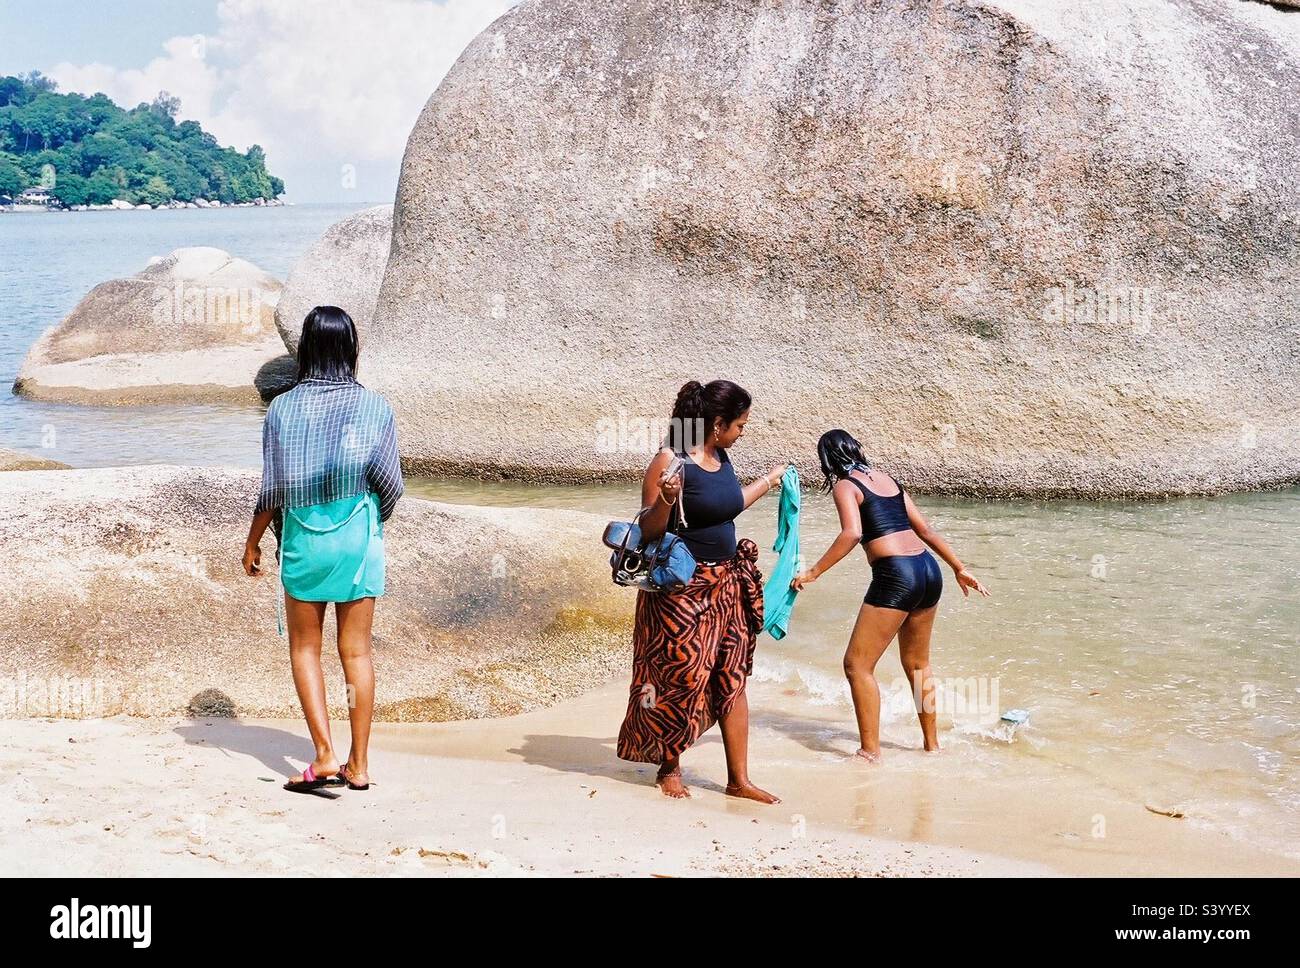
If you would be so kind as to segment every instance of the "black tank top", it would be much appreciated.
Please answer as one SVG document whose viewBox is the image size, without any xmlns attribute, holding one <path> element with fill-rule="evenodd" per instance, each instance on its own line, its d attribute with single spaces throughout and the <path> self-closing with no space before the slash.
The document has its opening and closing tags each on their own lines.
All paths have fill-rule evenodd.
<svg viewBox="0 0 1300 968">
<path fill-rule="evenodd" d="M 850 476 L 846 477 L 864 494 L 860 509 L 862 525 L 862 543 L 866 544 L 875 539 L 890 534 L 911 529 L 906 507 L 903 486 L 896 481 L 899 491 L 896 495 L 882 496 L 873 492 L 860 481 Z"/>
<path fill-rule="evenodd" d="M 732 558 L 736 554 L 737 544 L 734 520 L 744 509 L 743 492 L 725 450 L 718 448 L 721 465 L 717 471 L 709 472 L 698 465 L 684 453 L 683 484 L 680 501 L 687 527 L 682 527 L 677 513 L 673 515 L 674 530 L 698 561 L 720 561 Z"/>
</svg>

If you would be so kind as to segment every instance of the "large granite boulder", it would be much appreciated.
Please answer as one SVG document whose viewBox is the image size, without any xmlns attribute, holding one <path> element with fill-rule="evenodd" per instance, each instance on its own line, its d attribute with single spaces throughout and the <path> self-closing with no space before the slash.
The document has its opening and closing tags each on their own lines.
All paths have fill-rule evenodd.
<svg viewBox="0 0 1300 968">
<path fill-rule="evenodd" d="M 360 211 L 330 227 L 295 265 L 287 279 L 275 313 L 276 324 L 289 352 L 295 354 L 304 318 L 317 305 L 336 305 L 347 311 L 355 323 L 364 342 L 374 310 L 391 243 L 393 205 L 383 205 Z"/>
<path fill-rule="evenodd" d="M 50 401 L 108 405 L 168 402 L 258 402 L 260 377 L 276 370 L 266 364 L 286 355 L 273 318 L 282 283 L 254 265 L 213 247 L 182 248 L 156 260 L 135 276 L 108 281 L 93 288 L 63 321 L 46 331 L 32 347 L 19 372 L 13 391 L 28 397 Z M 261 397 L 273 395 L 262 386 Z"/>
<path fill-rule="evenodd" d="M 1100 0 L 1082 5 L 1022 0 L 784 0 L 524 0 L 472 43 L 428 102 L 408 142 L 395 209 L 391 255 L 362 362 L 369 383 L 394 401 L 410 466 L 566 480 L 634 475 L 646 463 L 638 421 L 663 417 L 685 379 L 733 378 L 755 393 L 755 412 L 736 456 L 751 471 L 794 456 L 810 471 L 817 435 L 835 425 L 855 431 L 871 456 L 916 488 L 951 492 L 1113 495 L 1266 487 L 1300 479 L 1300 442 L 1294 402 L 1300 392 L 1300 318 L 1296 234 L 1300 210 L 1300 116 L 1292 104 L 1300 53 L 1300 18 L 1265 4 L 1193 0 Z"/>
<path fill-rule="evenodd" d="M 250 471 L 152 466 L 85 470 L 0 473 L 0 550 L 13 577 L 0 640 L 0 715 L 173 715 L 185 713 L 274 717 L 300 716 L 288 663 L 286 640 L 277 635 L 274 537 L 268 533 L 262 547 L 267 576 L 250 580 L 239 564 L 259 477 Z M 633 595 L 612 585 L 595 538 L 604 522 L 588 514 L 547 510 L 462 507 L 407 497 L 386 527 L 387 593 L 376 609 L 375 639 L 378 719 L 441 720 L 513 714 L 578 694 L 626 669 Z M 325 656 L 333 713 L 347 718 L 337 655 Z"/>
</svg>

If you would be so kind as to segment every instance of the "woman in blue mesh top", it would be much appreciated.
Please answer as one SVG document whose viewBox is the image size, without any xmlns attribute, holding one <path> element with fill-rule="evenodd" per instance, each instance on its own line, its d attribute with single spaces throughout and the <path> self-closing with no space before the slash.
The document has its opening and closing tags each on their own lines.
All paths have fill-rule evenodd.
<svg viewBox="0 0 1300 968">
<path fill-rule="evenodd" d="M 371 635 L 375 599 L 384 593 L 383 526 L 403 492 L 392 409 L 382 396 L 361 386 L 355 378 L 359 343 L 353 321 L 341 308 L 316 306 L 305 318 L 298 348 L 298 383 L 270 403 L 263 429 L 263 481 L 242 559 L 249 576 L 261 575 L 259 542 L 269 524 L 276 534 L 294 681 L 316 751 L 313 762 L 285 788 L 301 792 L 344 781 L 350 789 L 368 789 L 368 744 L 374 701 Z M 347 762 L 339 764 L 332 743 L 320 654 L 327 603 L 335 602 L 338 646 L 348 688 L 352 746 Z"/>
</svg>

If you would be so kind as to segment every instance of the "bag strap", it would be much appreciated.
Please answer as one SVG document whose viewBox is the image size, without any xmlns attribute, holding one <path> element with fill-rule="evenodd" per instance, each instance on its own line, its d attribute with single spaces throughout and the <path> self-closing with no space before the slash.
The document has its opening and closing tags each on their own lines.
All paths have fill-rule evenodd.
<svg viewBox="0 0 1300 968">
<path fill-rule="evenodd" d="M 682 487 L 678 494 L 678 498 L 674 506 L 674 513 L 680 523 L 680 529 L 672 529 L 675 530 L 687 529 L 689 527 L 686 521 L 684 511 L 685 471 L 685 463 L 679 473 L 680 473 L 682 481 Z M 684 462 L 690 459 L 684 451 L 674 453 L 683 458 Z"/>
<path fill-rule="evenodd" d="M 681 539 L 674 535 L 667 534 L 660 538 L 656 547 L 656 553 L 654 563 L 654 567 L 660 567 L 670 562 L 673 548 Z"/>
<path fill-rule="evenodd" d="M 642 508 L 634 517 L 629 527 L 626 531 L 618 549 L 619 554 L 618 561 L 621 562 L 626 556 L 627 550 L 627 546 L 634 528 L 639 529 L 639 520 L 648 512 L 649 508 Z"/>
<path fill-rule="evenodd" d="M 617 577 L 625 562 L 628 554 L 627 546 L 633 530 L 646 509 L 642 509 L 634 517 L 615 552 L 611 557 L 611 572 L 617 583 Z"/>
<path fill-rule="evenodd" d="M 681 539 L 667 531 L 660 538 L 655 541 L 655 554 L 650 562 L 651 566 L 656 567 L 669 560 L 673 546 Z M 632 527 L 629 527 L 626 532 L 618 550 L 616 570 L 626 556 L 628 543 L 632 532 Z M 633 518 L 632 525 L 637 526 L 641 518 L 650 511 L 651 507 L 643 507 Z M 645 545 L 643 540 L 641 547 Z"/>
</svg>

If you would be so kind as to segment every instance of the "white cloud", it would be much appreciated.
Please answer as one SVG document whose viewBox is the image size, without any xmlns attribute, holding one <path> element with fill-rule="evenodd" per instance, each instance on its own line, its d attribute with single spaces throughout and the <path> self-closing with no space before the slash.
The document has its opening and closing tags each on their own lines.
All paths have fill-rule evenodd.
<svg viewBox="0 0 1300 968">
<path fill-rule="evenodd" d="M 514 4 L 515 0 L 223 0 L 218 4 L 219 29 L 215 35 L 175 37 L 164 43 L 162 54 L 142 68 L 120 68 L 103 64 L 59 64 L 47 71 L 65 91 L 102 92 L 127 108 L 152 99 L 163 89 L 181 99 L 181 119 L 196 119 L 221 142 L 244 150 L 255 141 L 266 149 L 271 170 L 310 164 L 313 153 L 334 163 L 398 163 L 412 127 L 426 100 L 469 42 Z"/>
<path fill-rule="evenodd" d="M 220 81 L 220 72 L 207 60 L 196 54 L 196 38 L 178 37 L 165 41 L 162 54 L 140 69 L 123 69 L 100 63 L 81 65 L 62 63 L 45 73 L 59 82 L 60 90 L 88 94 L 103 92 L 124 107 L 130 108 L 141 102 L 150 102 L 163 89 L 184 98 L 185 116 L 203 120 L 198 114 L 209 112 Z"/>
</svg>

